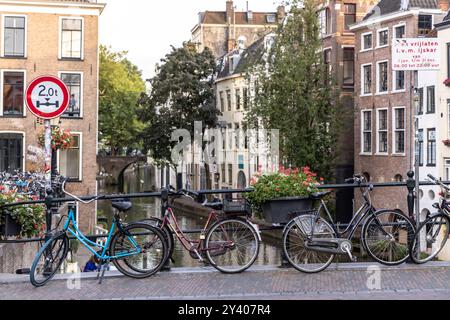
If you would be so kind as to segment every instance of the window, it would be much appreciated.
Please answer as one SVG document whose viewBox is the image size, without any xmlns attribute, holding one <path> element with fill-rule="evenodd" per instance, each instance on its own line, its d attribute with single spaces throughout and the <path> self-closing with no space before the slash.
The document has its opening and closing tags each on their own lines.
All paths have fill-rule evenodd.
<svg viewBox="0 0 450 320">
<path fill-rule="evenodd" d="M 363 65 L 362 68 L 362 74 L 363 72 L 362 81 L 362 93 L 365 94 L 370 94 L 372 91 L 372 65 L 370 64 L 368 65 Z"/>
<path fill-rule="evenodd" d="M 222 90 L 219 94 L 220 100 L 220 106 L 221 112 L 224 112 L 225 109 L 224 94 Z"/>
<path fill-rule="evenodd" d="M 64 18 L 66 19 L 62 19 L 61 42 L 61 58 L 82 59 L 82 55 L 83 29 L 83 19 L 68 19 Z"/>
<path fill-rule="evenodd" d="M 398 26 L 394 28 L 395 30 L 395 38 L 399 39 L 401 38 L 405 38 L 405 27 L 403 24 L 402 26 Z"/>
<path fill-rule="evenodd" d="M 349 27 L 356 22 L 356 4 L 344 4 L 344 21 L 345 25 L 344 26 L 344 30 L 348 31 L 350 29 Z"/>
<path fill-rule="evenodd" d="M 430 113 L 435 113 L 435 88 L 434 86 L 431 86 L 427 87 L 427 113 L 432 114 Z"/>
<path fill-rule="evenodd" d="M 450 78 L 450 43 L 448 43 L 447 46 L 447 78 Z"/>
<path fill-rule="evenodd" d="M 405 72 L 403 71 L 394 71 L 394 91 L 401 91 L 405 90 Z"/>
<path fill-rule="evenodd" d="M 24 72 L 3 72 L 3 116 L 23 116 L 24 112 Z"/>
<path fill-rule="evenodd" d="M 24 138 L 23 134 L 11 133 L 0 133 L 0 172 L 9 172 L 11 173 L 17 170 L 23 171 L 23 162 L 24 156 L 23 154 Z"/>
<path fill-rule="evenodd" d="M 25 57 L 26 37 L 26 17 L 22 17 L 4 16 L 4 56 L 9 57 Z"/>
<path fill-rule="evenodd" d="M 363 34 L 362 37 L 362 50 L 368 50 L 372 49 L 373 45 L 373 41 L 372 40 L 373 38 L 372 33 L 367 33 L 369 34 Z"/>
<path fill-rule="evenodd" d="M 423 166 L 424 162 L 424 131 L 423 129 L 419 129 L 418 136 L 418 150 L 419 162 L 419 166 Z"/>
<path fill-rule="evenodd" d="M 446 181 L 450 181 L 450 159 L 446 158 L 447 159 L 444 159 L 445 166 L 444 171 L 445 169 L 445 179 Z"/>
<path fill-rule="evenodd" d="M 227 97 L 227 101 L 228 111 L 231 111 L 232 110 L 231 105 L 231 92 L 232 91 L 228 90 L 226 92 Z"/>
<path fill-rule="evenodd" d="M 343 57 L 343 65 L 344 69 L 343 76 L 344 77 L 343 81 L 343 85 L 346 86 L 353 86 L 354 84 L 354 48 L 344 48 Z"/>
<path fill-rule="evenodd" d="M 394 178 L 395 182 L 403 182 L 403 176 L 400 174 L 396 174 Z"/>
<path fill-rule="evenodd" d="M 405 108 L 395 108 L 394 111 L 394 153 L 397 154 L 404 154 L 405 152 Z"/>
<path fill-rule="evenodd" d="M 450 99 L 447 100 L 448 116 L 448 139 L 450 139 Z M 448 179 L 447 181 L 449 181 Z"/>
<path fill-rule="evenodd" d="M 378 63 L 378 70 L 377 74 L 378 78 L 377 85 L 377 92 L 380 93 L 387 92 L 388 90 L 388 62 L 386 61 L 387 62 L 382 62 Z"/>
<path fill-rule="evenodd" d="M 235 123 L 235 132 L 234 130 L 235 138 L 235 147 L 236 149 L 240 149 L 240 125 L 239 123 Z"/>
<path fill-rule="evenodd" d="M 266 17 L 267 24 L 268 23 L 275 23 L 276 21 L 276 15 L 274 14 L 268 14 Z"/>
<path fill-rule="evenodd" d="M 372 111 L 363 111 L 362 114 L 362 153 L 371 153 L 372 151 Z"/>
<path fill-rule="evenodd" d="M 244 88 L 243 91 L 243 106 L 244 110 L 247 110 L 248 108 L 249 97 L 248 96 L 248 88 Z"/>
<path fill-rule="evenodd" d="M 236 110 L 240 110 L 241 108 L 241 91 L 240 89 L 236 89 L 235 91 L 236 105 Z"/>
<path fill-rule="evenodd" d="M 418 22 L 418 32 L 419 36 L 424 36 L 428 35 L 430 31 L 431 31 L 433 26 L 432 21 L 432 15 L 419 15 Z"/>
<path fill-rule="evenodd" d="M 377 143 L 378 141 L 378 152 L 381 153 L 387 153 L 388 151 L 388 111 L 386 110 L 378 110 L 378 129 L 377 133 L 378 137 Z"/>
<path fill-rule="evenodd" d="M 378 32 L 378 47 L 388 46 L 388 36 L 389 32 L 388 29 L 386 29 Z"/>
<path fill-rule="evenodd" d="M 332 71 L 331 56 L 331 49 L 325 49 L 323 53 L 324 53 L 324 62 L 326 69 L 328 72 L 327 77 L 328 75 L 328 79 L 325 80 L 328 81 Z"/>
<path fill-rule="evenodd" d="M 222 183 L 225 183 L 226 181 L 226 173 L 225 164 L 221 164 L 221 169 Z"/>
<path fill-rule="evenodd" d="M 329 8 L 325 8 L 319 12 L 320 18 L 320 24 L 322 37 L 327 35 L 331 33 L 331 15 L 330 10 Z"/>
<path fill-rule="evenodd" d="M 423 88 L 419 88 L 418 91 L 419 100 L 418 103 L 418 113 L 419 115 L 423 114 L 424 98 L 424 92 Z"/>
<path fill-rule="evenodd" d="M 81 117 L 82 92 L 82 83 L 81 74 L 77 73 L 61 73 L 61 79 L 66 85 L 68 87 L 70 96 L 69 101 L 69 105 L 66 111 L 63 116 L 70 117 Z"/>
<path fill-rule="evenodd" d="M 66 150 L 60 150 L 59 157 L 59 170 L 62 175 L 73 181 L 81 181 L 81 134 L 73 134 L 73 139 L 70 147 Z"/>
<path fill-rule="evenodd" d="M 228 179 L 230 186 L 233 182 L 233 177 L 232 179 L 233 173 L 233 166 L 232 164 L 228 164 L 228 175 L 229 181 Z"/>
<path fill-rule="evenodd" d="M 427 139 L 428 137 L 427 146 L 427 166 L 435 166 L 436 164 L 436 130 L 434 129 L 428 129 Z"/>
</svg>

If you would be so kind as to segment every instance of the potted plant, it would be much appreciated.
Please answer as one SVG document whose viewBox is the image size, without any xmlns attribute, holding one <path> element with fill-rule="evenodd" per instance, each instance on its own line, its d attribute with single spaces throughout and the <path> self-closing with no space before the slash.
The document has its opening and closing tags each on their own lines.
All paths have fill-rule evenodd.
<svg viewBox="0 0 450 320">
<path fill-rule="evenodd" d="M 255 191 L 246 195 L 247 200 L 251 203 L 254 211 L 261 214 L 266 221 L 273 224 L 280 224 L 287 223 L 290 219 L 293 213 L 312 210 L 313 200 L 310 196 L 314 193 L 318 192 L 318 186 L 323 179 L 317 177 L 317 174 L 311 172 L 309 167 L 289 169 L 281 168 L 278 173 L 266 174 L 257 173 L 250 183 Z"/>
<path fill-rule="evenodd" d="M 450 78 L 446 79 L 443 83 L 445 86 L 450 87 Z"/>
<path fill-rule="evenodd" d="M 7 210 L 2 210 L 0 217 L 0 233 L 5 236 L 17 236 L 20 238 L 32 238 L 43 235 L 45 232 L 45 208 L 41 205 L 27 205 L 23 206 L 12 207 Z M 22 195 L 14 193 L 2 193 L 0 196 L 0 206 L 7 204 L 36 200 L 36 197 L 31 197 L 27 195 Z"/>
<path fill-rule="evenodd" d="M 54 126 L 53 128 L 52 126 L 52 148 L 54 151 L 59 150 L 67 150 L 70 146 L 72 142 L 73 138 L 72 134 L 67 130 L 63 130 L 59 127 L 58 126 Z M 45 132 L 43 129 L 38 135 L 38 143 L 41 147 L 45 148 Z"/>
<path fill-rule="evenodd" d="M 450 146 L 450 139 L 445 139 L 447 140 L 443 140 L 443 144 L 446 146 Z"/>
</svg>

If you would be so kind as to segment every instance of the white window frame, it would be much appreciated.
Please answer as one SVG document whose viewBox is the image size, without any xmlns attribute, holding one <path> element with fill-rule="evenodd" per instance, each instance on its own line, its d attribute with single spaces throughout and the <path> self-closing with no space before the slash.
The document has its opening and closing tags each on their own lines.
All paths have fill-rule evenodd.
<svg viewBox="0 0 450 320">
<path fill-rule="evenodd" d="M 81 56 L 79 59 L 80 60 L 84 60 L 84 51 L 85 45 L 84 47 L 85 39 L 85 24 L 84 17 L 78 16 L 60 16 L 59 19 L 59 27 L 58 31 L 59 35 L 58 54 L 58 60 L 67 59 L 79 60 L 78 59 L 78 58 L 62 57 L 62 21 L 65 19 L 76 20 L 80 20 L 82 21 L 81 40 Z"/>
<path fill-rule="evenodd" d="M 450 179 L 450 158 L 444 158 L 444 166 L 445 180 L 446 180 Z"/>
<path fill-rule="evenodd" d="M 361 131 L 360 129 L 361 138 L 360 136 L 361 142 L 361 146 L 360 155 L 372 155 L 373 153 L 373 110 L 371 109 L 362 109 L 361 112 Z M 364 133 L 369 132 L 364 130 L 364 115 L 367 111 L 368 112 L 370 113 L 371 121 L 370 133 L 371 135 L 371 151 L 369 152 L 365 152 L 364 149 Z"/>
<path fill-rule="evenodd" d="M 368 63 L 366 64 L 362 64 L 361 67 L 361 74 L 360 78 L 361 84 L 361 92 L 360 96 L 362 97 L 367 96 L 371 96 L 373 93 L 373 65 L 372 63 Z M 364 90 L 365 84 L 365 80 L 364 67 L 366 67 L 367 66 L 371 66 L 371 78 L 372 82 L 370 88 L 371 88 L 371 92 L 369 93 L 365 93 Z"/>
<path fill-rule="evenodd" d="M 23 155 L 22 164 L 23 172 L 26 172 L 26 146 L 27 148 L 26 139 L 26 132 L 24 131 L 5 130 L 4 130 L 0 130 L 0 134 L 21 134 L 23 137 L 23 145 L 22 147 L 23 151 Z"/>
<path fill-rule="evenodd" d="M 398 89 L 396 88 L 397 76 L 397 72 L 402 70 L 393 70 L 392 73 L 392 93 L 402 93 L 406 91 L 406 73 L 404 70 L 404 78 L 405 82 L 404 87 L 403 89 Z"/>
<path fill-rule="evenodd" d="M 79 136 L 79 149 L 80 153 L 79 166 L 79 180 L 75 182 L 82 182 L 83 180 L 83 132 L 75 131 L 71 131 L 71 134 Z M 60 168 L 60 151 L 62 150 L 58 150 L 57 155 L 57 167 Z"/>
<path fill-rule="evenodd" d="M 0 117 L 4 117 L 4 91 L 3 93 L 4 87 L 4 73 L 7 72 L 15 72 L 19 73 L 19 72 L 24 74 L 24 91 L 23 112 L 24 119 L 27 115 L 27 107 L 25 101 L 25 96 L 27 84 L 27 70 L 23 69 L 0 69 Z"/>
<path fill-rule="evenodd" d="M 380 152 L 380 138 L 380 131 L 379 124 L 380 116 L 379 118 L 380 111 L 386 111 L 387 115 L 387 117 L 386 121 L 387 127 L 383 132 L 386 132 L 387 139 L 389 139 L 389 109 L 387 108 L 380 108 L 376 109 L 376 153 L 374 154 L 381 156 L 387 156 L 389 153 L 389 141 L 387 141 L 387 148 L 388 148 L 387 152 Z"/>
<path fill-rule="evenodd" d="M 407 142 L 406 135 L 406 109 L 403 105 L 398 107 L 394 107 L 392 113 L 393 111 L 392 122 L 392 150 L 393 150 L 392 154 L 398 156 L 405 156 L 406 148 L 406 140 Z M 404 140 L 405 147 L 405 151 L 403 152 L 397 152 L 396 147 L 396 132 L 401 132 L 402 130 L 405 134 L 405 142 Z M 403 129 L 397 129 L 396 126 L 396 110 L 400 110 L 398 109 L 403 109 L 404 111 L 404 119 L 405 128 Z"/>
<path fill-rule="evenodd" d="M 392 39 L 397 39 L 396 34 L 396 29 L 400 27 L 405 27 L 405 38 L 407 37 L 406 34 L 406 23 L 404 22 L 402 22 L 398 24 L 393 26 L 392 29 L 393 30 Z"/>
<path fill-rule="evenodd" d="M 5 17 L 18 17 L 25 18 L 25 29 L 24 42 L 25 40 L 24 47 L 24 56 L 11 57 L 11 59 L 17 58 L 18 59 L 24 59 L 28 57 L 28 52 L 27 48 L 28 40 L 28 17 L 27 15 L 19 14 L 14 14 L 10 13 L 12 14 L 2 14 L 1 17 L 1 36 L 0 34 L 1 40 L 0 55 L 2 58 L 5 57 L 5 34 L 4 36 L 5 28 Z"/>
<path fill-rule="evenodd" d="M 450 139 L 450 100 L 447 100 L 447 117 L 448 115 L 447 123 L 448 129 L 447 131 L 448 137 L 446 138 Z"/>
<path fill-rule="evenodd" d="M 80 113 L 80 117 L 78 118 L 73 118 L 74 119 L 78 119 L 83 118 L 84 114 L 84 72 L 80 71 L 59 71 L 58 74 L 58 78 L 62 80 L 62 74 L 75 74 L 80 75 L 81 79 L 80 86 L 81 86 L 80 91 L 80 99 L 79 103 Z M 71 119 L 73 119 L 72 118 L 68 118 Z"/>
<path fill-rule="evenodd" d="M 372 31 L 370 32 L 366 32 L 361 34 L 361 48 L 360 52 L 365 52 L 373 50 L 374 44 L 374 36 Z M 364 45 L 364 37 L 368 35 L 371 35 L 372 37 L 372 44 L 370 48 L 365 48 Z"/>
<path fill-rule="evenodd" d="M 387 63 L 387 71 L 386 73 L 388 77 L 389 71 L 389 60 L 383 60 L 381 61 L 377 61 L 376 64 L 376 95 L 381 95 L 388 94 L 389 92 L 389 77 L 387 80 L 387 90 L 385 91 L 380 92 L 380 65 L 383 63 Z"/>
<path fill-rule="evenodd" d="M 381 28 L 377 30 L 376 29 L 376 34 L 377 38 L 376 41 L 376 45 L 375 49 L 377 49 L 384 48 L 389 46 L 389 28 L 387 27 L 385 28 Z M 380 33 L 386 31 L 387 31 L 387 44 L 385 45 L 380 45 Z"/>
</svg>

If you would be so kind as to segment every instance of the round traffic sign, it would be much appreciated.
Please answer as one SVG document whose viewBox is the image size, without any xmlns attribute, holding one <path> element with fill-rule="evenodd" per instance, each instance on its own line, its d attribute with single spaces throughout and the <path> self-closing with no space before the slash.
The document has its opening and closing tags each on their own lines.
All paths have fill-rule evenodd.
<svg viewBox="0 0 450 320">
<path fill-rule="evenodd" d="M 39 77 L 33 80 L 29 85 L 26 92 L 26 103 L 31 113 L 40 118 L 45 119 L 53 119 L 62 115 L 66 110 L 69 104 L 69 91 L 66 85 L 58 78 L 50 76 L 42 76 L 44 77 Z"/>
</svg>

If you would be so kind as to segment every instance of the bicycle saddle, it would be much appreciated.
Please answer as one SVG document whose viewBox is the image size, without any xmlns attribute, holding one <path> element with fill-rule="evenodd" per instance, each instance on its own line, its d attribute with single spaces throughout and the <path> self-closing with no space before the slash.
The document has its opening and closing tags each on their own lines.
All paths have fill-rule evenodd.
<svg viewBox="0 0 450 320">
<path fill-rule="evenodd" d="M 332 193 L 330 192 L 332 191 L 327 191 L 325 192 L 320 192 L 311 194 L 311 198 L 314 200 L 319 200 Z"/>
<path fill-rule="evenodd" d="M 112 202 L 112 207 L 116 209 L 121 212 L 125 212 L 131 209 L 132 207 L 132 203 L 128 201 L 122 201 L 114 200 L 116 201 Z"/>
</svg>

